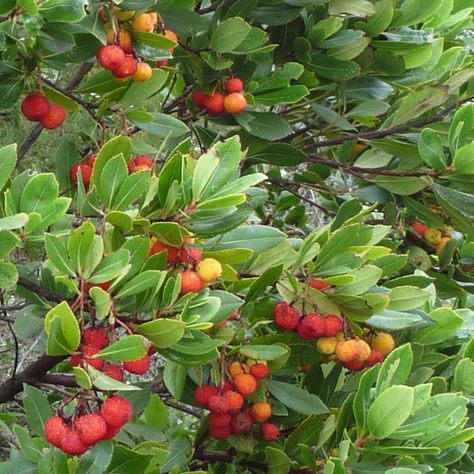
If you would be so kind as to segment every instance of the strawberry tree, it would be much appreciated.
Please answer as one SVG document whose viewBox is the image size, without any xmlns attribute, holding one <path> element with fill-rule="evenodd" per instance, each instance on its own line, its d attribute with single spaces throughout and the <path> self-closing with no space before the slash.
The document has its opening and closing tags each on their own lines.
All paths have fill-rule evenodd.
<svg viewBox="0 0 474 474">
<path fill-rule="evenodd" d="M 164 472 L 377 473 L 474 472 L 472 406 L 474 367 L 473 318 L 473 129 L 472 1 L 458 0 L 433 3 L 414 0 L 223 1 L 163 0 L 84 1 L 7 0 L 0 5 L 0 86 L 4 124 L 0 124 L 0 317 L 4 372 L 0 386 L 2 453 L 0 472 L 79 473 Z"/>
</svg>

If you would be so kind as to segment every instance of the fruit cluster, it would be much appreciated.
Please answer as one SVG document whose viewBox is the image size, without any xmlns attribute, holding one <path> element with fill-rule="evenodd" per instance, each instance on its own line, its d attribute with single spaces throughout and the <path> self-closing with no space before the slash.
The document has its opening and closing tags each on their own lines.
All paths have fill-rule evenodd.
<svg viewBox="0 0 474 474">
<path fill-rule="evenodd" d="M 217 439 L 226 439 L 232 434 L 242 435 L 250 433 L 256 423 L 260 423 L 260 430 L 262 438 L 267 441 L 273 441 L 279 437 L 279 426 L 268 421 L 272 414 L 272 406 L 266 401 L 251 401 L 247 399 L 256 392 L 259 381 L 265 379 L 269 373 L 267 365 L 263 362 L 251 361 L 249 365 L 238 362 L 231 363 L 228 369 L 231 380 L 222 383 L 219 387 L 211 385 L 202 385 L 196 388 L 194 395 L 196 403 L 210 411 L 208 432 L 211 436 Z"/>
<path fill-rule="evenodd" d="M 447 232 L 443 232 L 435 228 L 430 227 L 427 225 L 419 221 L 415 221 L 415 222 L 411 224 L 411 228 L 429 244 L 434 247 L 437 253 L 440 253 L 444 247 L 453 237 Z"/>
<path fill-rule="evenodd" d="M 128 400 L 119 396 L 115 395 L 110 397 L 101 403 L 100 410 L 91 412 L 82 398 L 78 404 L 81 408 L 69 418 L 57 415 L 53 416 L 46 421 L 44 425 L 44 431 L 47 441 L 54 446 L 62 450 L 65 454 L 72 455 L 82 455 L 92 446 L 100 441 L 113 438 L 120 430 L 123 426 L 129 422 L 132 417 L 133 413 L 132 407 Z"/>
<path fill-rule="evenodd" d="M 247 101 L 245 97 L 242 93 L 244 86 L 243 82 L 238 77 L 232 77 L 226 81 L 225 85 L 224 85 L 227 96 L 218 91 L 215 91 L 211 94 L 207 94 L 202 91 L 197 91 L 192 94 L 192 101 L 197 107 L 206 109 L 206 111 L 212 115 L 221 115 L 224 111 L 233 115 L 243 112 L 247 106 Z"/>
<path fill-rule="evenodd" d="M 369 343 L 361 338 L 346 338 L 343 331 L 344 327 L 344 321 L 340 316 L 330 314 L 325 316 L 319 313 L 311 313 L 303 315 L 298 309 L 286 302 L 282 301 L 276 304 L 273 311 L 275 325 L 281 329 L 288 331 L 295 331 L 302 339 L 311 340 L 316 340 L 316 349 L 331 360 L 336 360 L 342 363 L 348 370 L 357 371 L 365 367 L 370 367 L 384 360 L 385 355 L 392 351 L 395 345 L 395 341 L 391 335 L 386 333 L 381 333 L 369 339 Z"/>
<path fill-rule="evenodd" d="M 44 94 L 40 92 L 34 92 L 27 95 L 23 100 L 21 104 L 21 111 L 26 119 L 33 122 L 39 122 L 44 128 L 51 129 L 58 128 L 64 121 L 66 117 L 66 111 L 60 104 L 52 104 Z"/>
</svg>

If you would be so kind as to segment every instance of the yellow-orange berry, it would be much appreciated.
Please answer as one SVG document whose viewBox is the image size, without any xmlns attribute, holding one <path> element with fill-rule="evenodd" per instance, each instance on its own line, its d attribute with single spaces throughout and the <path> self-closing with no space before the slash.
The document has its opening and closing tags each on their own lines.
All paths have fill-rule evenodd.
<svg viewBox="0 0 474 474">
<path fill-rule="evenodd" d="M 266 402 L 256 402 L 251 406 L 250 412 L 255 421 L 260 422 L 264 422 L 269 419 L 272 413 L 272 409 L 270 404 Z"/>
<path fill-rule="evenodd" d="M 327 355 L 335 354 L 337 343 L 338 345 L 338 341 L 336 337 L 322 337 L 317 340 L 316 345 L 316 347 L 320 353 Z"/>
<path fill-rule="evenodd" d="M 395 346 L 395 340 L 390 334 L 386 333 L 378 333 L 371 341 L 371 347 L 376 350 L 380 352 L 384 356 L 391 352 Z"/>
<path fill-rule="evenodd" d="M 245 373 L 244 369 L 241 363 L 239 362 L 233 362 L 229 367 L 229 373 L 233 379 L 237 375 Z"/>
<path fill-rule="evenodd" d="M 131 23 L 132 29 L 138 32 L 152 32 L 154 28 L 155 24 L 153 17 L 147 13 L 143 13 L 135 17 L 134 17 Z"/>
<path fill-rule="evenodd" d="M 362 354 L 362 349 L 358 341 L 354 339 L 350 339 L 348 340 L 344 340 L 339 342 L 336 347 L 336 356 L 338 360 L 344 363 L 350 362 L 358 358 Z"/>
<path fill-rule="evenodd" d="M 361 348 L 361 352 L 360 356 L 355 360 L 358 362 L 364 362 L 369 358 L 371 351 L 371 347 L 363 340 L 359 339 L 358 341 Z"/>
<path fill-rule="evenodd" d="M 436 252 L 438 253 L 442 252 L 441 251 L 445 246 L 452 238 L 450 237 L 442 237 L 440 241 L 436 246 Z"/>
<path fill-rule="evenodd" d="M 257 381 L 252 375 L 248 374 L 240 374 L 233 378 L 233 381 L 236 389 L 240 394 L 244 396 L 248 396 L 252 394 L 256 391 L 257 387 Z"/>
<path fill-rule="evenodd" d="M 148 63 L 144 62 L 141 62 L 137 64 L 137 68 L 136 72 L 132 75 L 132 79 L 136 82 L 141 82 L 146 81 L 152 77 L 153 71 L 151 67 Z"/>
<path fill-rule="evenodd" d="M 218 279 L 222 274 L 222 267 L 220 263 L 216 260 L 212 258 L 205 258 L 198 264 L 197 268 L 197 272 L 202 280 L 207 283 L 210 283 Z"/>
<path fill-rule="evenodd" d="M 428 228 L 425 233 L 424 236 L 425 240 L 429 243 L 433 245 L 438 245 L 441 241 L 442 237 L 442 233 L 438 229 L 432 228 Z"/>
</svg>

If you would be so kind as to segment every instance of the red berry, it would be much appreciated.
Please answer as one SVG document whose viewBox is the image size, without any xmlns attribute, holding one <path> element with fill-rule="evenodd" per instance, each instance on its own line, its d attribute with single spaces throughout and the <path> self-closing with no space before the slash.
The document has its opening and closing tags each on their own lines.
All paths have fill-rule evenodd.
<svg viewBox="0 0 474 474">
<path fill-rule="evenodd" d="M 73 367 L 77 367 L 80 365 L 81 361 L 81 355 L 77 353 L 76 354 L 72 354 L 70 358 L 70 362 Z"/>
<path fill-rule="evenodd" d="M 217 439 L 225 439 L 229 437 L 232 433 L 232 431 L 230 425 L 224 426 L 219 426 L 209 425 L 209 434 L 213 437 Z"/>
<path fill-rule="evenodd" d="M 115 428 L 120 428 L 130 421 L 133 415 L 133 410 L 129 401 L 121 396 L 116 395 L 108 398 L 102 405 L 99 413 L 108 425 Z"/>
<path fill-rule="evenodd" d="M 160 60 L 157 60 L 156 62 L 156 66 L 157 68 L 161 68 L 167 66 L 168 61 L 166 60 L 168 59 L 164 59 Z"/>
<path fill-rule="evenodd" d="M 224 104 L 225 109 L 228 113 L 233 114 L 238 114 L 242 112 L 246 109 L 247 105 L 247 101 L 243 94 L 239 92 L 235 92 L 225 97 Z"/>
<path fill-rule="evenodd" d="M 85 164 L 81 163 L 77 163 L 72 166 L 70 170 L 70 174 L 71 182 L 75 185 L 79 180 L 79 169 L 81 174 L 84 185 L 87 189 L 92 175 L 92 168 Z"/>
<path fill-rule="evenodd" d="M 300 311 L 295 308 L 291 306 L 286 302 L 283 301 L 276 304 L 273 311 L 274 319 L 276 325 L 280 328 L 284 330 L 294 330 L 298 325 L 301 319 L 301 315 Z"/>
<path fill-rule="evenodd" d="M 113 438 L 116 434 L 118 434 L 121 429 L 121 427 L 116 428 L 109 425 L 107 425 L 107 431 L 103 438 L 104 440 L 108 440 Z"/>
<path fill-rule="evenodd" d="M 82 441 L 77 431 L 67 428 L 65 432 L 62 437 L 60 449 L 65 453 L 69 455 L 80 455 L 84 454 L 87 450 L 89 446 Z"/>
<path fill-rule="evenodd" d="M 47 129 L 54 129 L 59 127 L 64 121 L 66 117 L 66 112 L 64 108 L 60 105 L 56 104 L 52 104 L 49 113 L 45 116 L 40 119 L 40 122 L 43 127 Z"/>
<path fill-rule="evenodd" d="M 82 333 L 82 343 L 85 345 L 91 345 L 95 346 L 99 349 L 103 349 L 105 347 L 109 345 L 109 341 L 106 330 L 102 328 L 85 328 Z"/>
<path fill-rule="evenodd" d="M 241 92 L 244 88 L 244 86 L 243 82 L 239 78 L 235 77 L 228 79 L 226 83 L 225 82 L 225 87 L 228 93 L 237 93 Z"/>
<path fill-rule="evenodd" d="M 364 366 L 369 367 L 371 367 L 378 363 L 383 362 L 384 358 L 383 354 L 379 351 L 375 349 L 371 349 L 370 355 L 369 356 L 364 362 Z"/>
<path fill-rule="evenodd" d="M 146 355 L 142 358 L 137 360 L 124 362 L 124 369 L 129 372 L 134 374 L 143 375 L 150 369 L 151 361 L 150 356 Z"/>
<path fill-rule="evenodd" d="M 331 285 L 323 280 L 317 279 L 311 279 L 309 282 L 309 286 L 312 287 L 312 288 L 320 291 L 324 291 L 330 288 L 332 286 Z"/>
<path fill-rule="evenodd" d="M 192 247 L 183 247 L 180 252 L 180 259 L 182 263 L 185 263 L 195 265 L 201 261 L 202 260 L 202 256 L 201 252 L 198 248 Z"/>
<path fill-rule="evenodd" d="M 119 46 L 115 45 L 108 45 L 102 47 L 98 49 L 96 55 L 98 63 L 104 68 L 107 69 L 112 70 L 122 63 L 125 59 L 125 54 L 123 50 Z"/>
<path fill-rule="evenodd" d="M 150 348 L 149 346 L 147 354 L 150 356 L 151 356 L 157 352 L 154 346 L 150 345 Z"/>
<path fill-rule="evenodd" d="M 181 289 L 180 294 L 183 295 L 192 292 L 198 293 L 202 288 L 202 281 L 197 272 L 190 270 L 186 270 L 181 273 Z"/>
<path fill-rule="evenodd" d="M 243 396 L 239 393 L 233 390 L 229 390 L 225 392 L 223 396 L 228 400 L 229 404 L 229 412 L 234 413 L 238 411 L 242 408 L 244 404 L 244 400 Z"/>
<path fill-rule="evenodd" d="M 233 390 L 233 384 L 229 381 L 225 381 L 220 387 L 220 393 L 226 394 L 227 392 Z"/>
<path fill-rule="evenodd" d="M 420 222 L 421 221 L 415 221 L 415 222 L 411 224 L 411 228 L 416 231 L 419 235 L 423 237 L 426 232 L 429 228 L 429 226 Z"/>
<path fill-rule="evenodd" d="M 319 337 L 324 336 L 326 332 L 326 328 L 325 319 L 321 314 L 317 313 L 310 313 L 303 318 L 299 324 L 297 328 L 297 332 L 300 337 L 304 339 L 313 339 Z"/>
<path fill-rule="evenodd" d="M 134 158 L 130 160 L 127 164 L 128 170 L 130 174 L 136 172 L 143 171 L 147 171 L 153 167 L 154 161 L 150 156 L 145 155 L 141 155 Z"/>
<path fill-rule="evenodd" d="M 105 360 L 98 358 L 92 358 L 92 356 L 99 352 L 101 349 L 94 345 L 82 345 L 82 360 L 93 367 L 98 370 L 102 370 L 105 364 Z"/>
<path fill-rule="evenodd" d="M 211 396 L 209 400 L 208 405 L 209 410 L 215 413 L 217 413 L 224 414 L 229 412 L 230 405 L 229 402 L 228 398 L 223 395 L 213 395 L 215 396 Z"/>
<path fill-rule="evenodd" d="M 233 380 L 236 389 L 240 394 L 244 396 L 248 396 L 252 394 L 256 391 L 257 387 L 257 383 L 256 378 L 249 374 L 240 374 L 235 376 Z"/>
<path fill-rule="evenodd" d="M 231 420 L 231 416 L 228 414 L 223 414 L 212 412 L 209 416 L 209 424 L 216 427 L 220 427 L 227 426 L 230 424 Z"/>
<path fill-rule="evenodd" d="M 74 423 L 74 427 L 78 434 L 81 440 L 85 444 L 90 445 L 94 444 L 103 439 L 107 432 L 107 427 L 106 423 L 102 417 L 98 414 L 87 414 L 77 418 Z"/>
<path fill-rule="evenodd" d="M 212 396 L 218 395 L 219 391 L 218 391 L 217 387 L 208 385 L 204 385 L 197 387 L 194 393 L 194 398 L 196 403 L 204 407 L 208 407 L 209 401 Z"/>
<path fill-rule="evenodd" d="M 325 332 L 324 336 L 329 337 L 333 337 L 337 335 L 338 333 L 342 331 L 343 327 L 343 319 L 337 315 L 331 315 L 333 314 L 326 316 L 325 321 Z"/>
<path fill-rule="evenodd" d="M 268 366 L 262 363 L 258 363 L 253 365 L 250 368 L 250 374 L 256 378 L 254 379 L 260 380 L 264 379 L 268 376 L 269 372 Z"/>
<path fill-rule="evenodd" d="M 266 441 L 272 441 L 277 439 L 279 435 L 280 430 L 278 425 L 270 423 L 263 423 L 261 426 L 261 430 L 262 438 Z"/>
<path fill-rule="evenodd" d="M 110 282 L 102 282 L 104 283 L 99 283 L 95 284 L 85 283 L 84 286 L 84 291 L 88 293 L 92 288 L 97 287 L 101 288 L 102 290 L 106 291 L 110 288 L 111 284 Z"/>
<path fill-rule="evenodd" d="M 44 433 L 46 438 L 49 443 L 56 447 L 60 447 L 64 435 L 69 428 L 66 425 L 63 419 L 59 416 L 53 416 L 47 420 L 44 426 Z"/>
<path fill-rule="evenodd" d="M 235 310 L 229 317 L 217 323 L 216 325 L 220 327 L 224 326 L 227 322 L 231 321 L 237 318 L 239 314 L 239 310 Z"/>
<path fill-rule="evenodd" d="M 211 95 L 206 95 L 203 100 L 203 104 L 206 109 L 210 114 L 215 115 L 221 115 L 224 111 L 224 102 L 225 98 L 220 92 L 215 92 Z"/>
<path fill-rule="evenodd" d="M 138 62 L 134 57 L 130 55 L 126 55 L 124 59 L 120 63 L 113 67 L 112 72 L 113 76 L 117 78 L 124 78 L 133 75 L 136 71 L 138 67 Z"/>
<path fill-rule="evenodd" d="M 120 365 L 110 364 L 104 368 L 103 373 L 107 376 L 116 380 L 120 382 L 124 382 L 124 373 L 122 368 Z"/>
<path fill-rule="evenodd" d="M 365 366 L 364 362 L 361 362 L 357 360 L 351 360 L 353 361 L 346 362 L 343 364 L 345 368 L 346 368 L 352 371 L 360 371 Z"/>
<path fill-rule="evenodd" d="M 166 250 L 167 254 L 167 264 L 174 264 L 178 262 L 180 249 L 177 247 L 170 246 L 159 241 L 155 240 L 152 245 L 149 252 L 151 256 L 152 255 L 159 253 Z"/>
<path fill-rule="evenodd" d="M 254 421 L 250 413 L 246 412 L 240 412 L 233 415 L 231 421 L 232 432 L 238 434 L 244 434 L 250 432 L 252 429 Z"/>
<path fill-rule="evenodd" d="M 191 99 L 194 104 L 198 107 L 203 107 L 205 102 L 206 95 L 204 92 L 200 91 L 197 91 L 193 93 Z"/>
<path fill-rule="evenodd" d="M 96 155 L 91 153 L 92 154 L 87 155 L 84 161 L 84 163 L 92 168 L 94 165 L 96 159 Z"/>
<path fill-rule="evenodd" d="M 21 106 L 21 110 L 23 114 L 27 120 L 36 122 L 40 121 L 43 117 L 47 116 L 51 109 L 51 105 L 46 97 L 42 93 L 38 92 L 34 92 L 26 96 L 23 100 Z"/>
</svg>

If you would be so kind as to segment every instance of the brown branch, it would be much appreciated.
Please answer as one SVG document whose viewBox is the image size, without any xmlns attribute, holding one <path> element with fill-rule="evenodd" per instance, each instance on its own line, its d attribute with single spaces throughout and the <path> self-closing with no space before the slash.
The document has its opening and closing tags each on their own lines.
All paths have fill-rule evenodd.
<svg viewBox="0 0 474 474">
<path fill-rule="evenodd" d="M 56 302 L 60 303 L 66 299 L 62 296 L 54 293 L 40 286 L 28 279 L 23 277 L 19 277 L 17 283 L 19 285 L 38 295 L 50 301 Z"/>
</svg>

